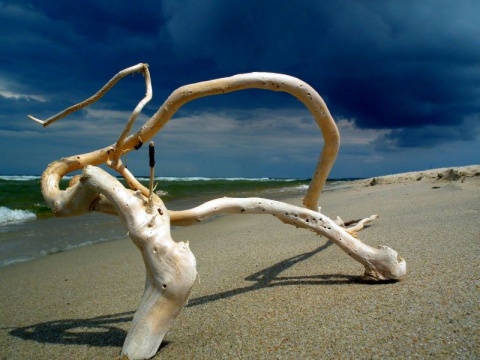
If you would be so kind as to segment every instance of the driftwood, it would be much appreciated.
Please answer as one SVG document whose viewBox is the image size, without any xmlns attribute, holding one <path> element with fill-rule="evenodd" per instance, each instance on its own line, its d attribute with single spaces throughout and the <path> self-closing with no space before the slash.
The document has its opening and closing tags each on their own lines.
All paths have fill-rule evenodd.
<svg viewBox="0 0 480 360">
<path fill-rule="evenodd" d="M 406 272 L 406 263 L 395 251 L 385 246 L 373 248 L 363 243 L 353 235 L 367 223 L 376 219 L 376 214 L 357 222 L 347 229 L 340 218 L 334 221 L 319 212 L 318 202 L 321 192 L 338 153 L 340 139 L 337 127 L 323 100 L 313 88 L 299 79 L 287 75 L 268 73 L 249 73 L 187 85 L 175 90 L 160 108 L 136 133 L 129 135 L 132 125 L 145 105 L 153 97 L 148 64 L 139 64 L 119 72 L 98 92 L 88 99 L 65 110 L 46 120 L 42 120 L 29 116 L 33 120 L 46 126 L 98 100 L 122 78 L 132 73 L 141 72 L 145 78 L 146 95 L 138 104 L 116 142 L 109 146 L 89 153 L 67 157 L 51 163 L 43 173 L 41 183 L 43 196 L 56 216 L 75 216 L 94 211 L 118 215 L 128 231 L 129 235 L 142 254 L 146 269 L 145 290 L 122 350 L 122 356 L 131 359 L 144 359 L 154 356 L 173 321 L 187 302 L 192 287 L 197 275 L 195 258 L 187 243 L 173 241 L 170 234 L 170 225 L 192 225 L 216 214 L 225 213 L 243 214 L 248 213 L 275 215 L 282 222 L 311 230 L 331 240 L 355 260 L 365 266 L 364 277 L 371 280 L 383 280 L 400 279 Z M 226 93 L 250 88 L 287 92 L 301 101 L 311 112 L 324 137 L 324 146 L 310 184 L 303 201 L 304 207 L 299 207 L 281 202 L 259 198 L 221 198 L 210 201 L 195 208 L 181 211 L 169 211 L 160 198 L 153 190 L 153 147 L 150 147 L 151 179 L 149 189 L 142 185 L 120 160 L 121 156 L 149 141 L 169 120 L 181 106 L 190 101 L 201 97 Z M 115 178 L 96 165 L 106 164 L 124 177 L 131 189 L 126 188 Z M 60 189 L 59 182 L 65 175 L 83 168 L 82 175 L 75 176 L 65 190 Z"/>
</svg>

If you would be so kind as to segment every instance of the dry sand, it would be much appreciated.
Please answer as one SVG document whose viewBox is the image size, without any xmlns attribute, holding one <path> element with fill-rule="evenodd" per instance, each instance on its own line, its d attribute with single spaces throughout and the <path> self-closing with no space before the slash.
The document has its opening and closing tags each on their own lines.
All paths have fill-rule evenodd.
<svg viewBox="0 0 480 360">
<path fill-rule="evenodd" d="M 191 227 L 173 229 L 174 240 L 188 240 L 197 259 L 200 281 L 195 285 L 189 305 L 180 315 L 155 358 L 170 359 L 352 359 L 421 358 L 480 359 L 480 281 L 480 166 L 459 169 L 443 169 L 347 183 L 341 190 L 322 193 L 322 212 L 331 217 L 358 218 L 378 213 L 381 218 L 359 233 L 359 238 L 370 245 L 385 244 L 397 250 L 408 262 L 408 274 L 403 281 L 373 285 L 358 280 L 364 269 L 335 246 L 310 232 L 280 223 L 272 216 L 232 215 Z M 142 293 L 144 272 L 140 255 L 128 239 L 79 249 L 0 269 L 0 359 L 105 359 L 118 357 L 131 320 Z M 298 198 L 286 202 L 301 203 Z"/>
</svg>

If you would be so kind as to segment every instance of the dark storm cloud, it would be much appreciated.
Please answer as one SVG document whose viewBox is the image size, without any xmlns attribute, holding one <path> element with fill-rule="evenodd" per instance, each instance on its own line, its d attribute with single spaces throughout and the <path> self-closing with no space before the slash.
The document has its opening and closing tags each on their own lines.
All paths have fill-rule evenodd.
<svg viewBox="0 0 480 360">
<path fill-rule="evenodd" d="M 244 2 L 209 2 L 181 1 L 167 3 L 166 10 L 171 16 L 165 26 L 165 31 L 170 35 L 175 55 L 199 61 L 206 66 L 225 74 L 256 69 L 291 73 L 308 81 L 324 95 L 336 115 L 354 117 L 358 126 L 368 128 L 417 128 L 425 125 L 448 126 L 452 125 L 461 126 L 465 116 L 480 112 L 478 84 L 480 80 L 480 28 L 477 16 L 480 6 L 470 1 L 455 2 L 455 6 L 443 1 L 403 2 L 390 1 L 330 2 L 277 2 L 274 11 L 266 2 L 257 2 L 250 7 L 243 6 Z M 407 131 L 394 131 L 391 137 L 403 137 Z M 443 141 L 433 133 L 431 141 Z"/>
<path fill-rule="evenodd" d="M 427 148 L 432 147 L 438 144 L 461 141 L 474 141 L 480 134 L 480 127 L 478 127 L 479 117 L 473 121 L 466 121 L 457 125 L 453 124 L 448 126 L 436 126 L 428 125 L 420 127 L 414 127 L 395 129 L 388 133 L 377 138 L 373 143 L 376 149 L 382 151 L 390 151 L 399 148 L 414 148 L 423 147 Z"/>
<path fill-rule="evenodd" d="M 52 79 L 54 84 L 43 84 L 52 90 L 64 87 L 58 81 L 84 78 L 98 82 L 99 73 L 106 77 L 123 68 L 146 58 L 152 65 L 160 86 L 166 83 L 163 66 L 176 71 L 167 76 L 179 84 L 254 70 L 287 72 L 305 79 L 331 100 L 337 113 L 355 117 L 359 126 L 394 127 L 415 126 L 419 123 L 451 124 L 466 114 L 456 112 L 477 95 L 474 91 L 479 79 L 480 41 L 478 36 L 480 29 L 477 16 L 480 6 L 468 1 L 460 1 L 449 7 L 449 2 L 433 1 L 414 2 L 378 1 L 337 2 L 277 1 L 274 9 L 269 1 L 166 1 L 159 3 L 151 1 L 136 7 L 126 3 L 112 4 L 105 1 L 53 2 L 13 2 L 3 9 L 6 18 L 2 22 L 9 32 L 12 61 L 23 63 L 37 73 L 29 81 Z M 473 106 L 464 111 L 478 111 L 478 103 Z M 77 84 L 84 88 L 87 80 Z"/>
<path fill-rule="evenodd" d="M 324 97 L 335 119 L 348 118 L 360 130 L 378 130 L 378 137 L 369 143 L 378 151 L 412 148 L 426 148 L 454 141 L 475 141 L 479 137 L 480 84 L 480 3 L 472 0 L 377 1 L 371 0 L 347 1 L 274 1 L 148 0 L 137 4 L 92 0 L 74 1 L 0 0 L 0 130 L 17 131 L 33 127 L 22 122 L 27 114 L 45 118 L 93 94 L 119 70 L 140 62 L 149 63 L 153 82 L 154 98 L 144 111 L 151 115 L 174 88 L 185 84 L 244 72 L 261 71 L 281 72 L 296 76 L 309 83 Z M 249 109 L 302 109 L 301 104 L 290 96 L 253 90 L 225 96 L 199 100 L 181 110 L 178 116 L 217 111 L 239 115 L 238 121 L 246 122 L 259 120 Z M 145 92 L 143 78 L 137 76 L 126 78 L 95 106 L 95 110 L 130 111 Z M 73 115 L 76 119 L 83 119 L 93 114 L 84 112 Z M 98 116 L 95 121 L 112 121 Z"/>
</svg>

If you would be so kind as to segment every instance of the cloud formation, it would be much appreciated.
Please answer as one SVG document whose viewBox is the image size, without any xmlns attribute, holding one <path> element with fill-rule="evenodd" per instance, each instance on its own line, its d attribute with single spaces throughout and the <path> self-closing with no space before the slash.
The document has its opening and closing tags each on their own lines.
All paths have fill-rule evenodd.
<svg viewBox="0 0 480 360">
<path fill-rule="evenodd" d="M 119 70 L 140 62 L 149 62 L 153 81 L 154 99 L 145 110 L 145 116 L 151 116 L 172 90 L 184 84 L 251 71 L 281 72 L 298 77 L 312 85 L 325 99 L 334 117 L 343 122 L 343 148 L 339 161 L 357 161 L 358 173 L 344 176 L 362 176 L 401 170 L 401 160 L 410 161 L 409 150 L 425 154 L 423 166 L 442 162 L 433 150 L 453 146 L 464 149 L 464 155 L 444 166 L 478 162 L 480 117 L 480 42 L 479 3 L 471 0 L 381 1 L 276 1 L 273 8 L 271 2 L 262 0 L 252 1 L 166 0 L 159 2 L 149 0 L 136 5 L 88 0 L 78 2 L 23 0 L 0 0 L 0 132 L 2 139 L 0 150 L 16 147 L 8 142 L 16 136 L 36 135 L 40 144 L 47 131 L 25 121 L 27 113 L 45 118 L 91 95 Z M 310 172 L 300 159 L 308 159 L 310 133 L 300 126 L 308 115 L 296 100 L 280 94 L 257 91 L 246 91 L 241 93 L 200 100 L 185 106 L 165 131 L 177 130 L 177 141 L 186 141 L 191 129 L 211 138 L 203 143 L 206 153 L 225 147 L 232 148 L 255 141 L 255 131 L 222 144 L 212 141 L 222 134 L 222 139 L 230 139 L 229 132 L 241 135 L 240 125 L 253 129 L 260 127 L 270 148 L 257 148 L 256 154 L 263 153 L 265 171 L 281 172 L 281 165 L 275 166 L 275 155 L 281 147 L 276 137 L 299 154 L 289 160 L 288 176 L 308 177 Z M 73 126 L 76 132 L 71 134 L 72 154 L 85 147 L 78 135 L 95 126 L 98 139 L 90 142 L 99 144 L 112 129 L 121 129 L 122 121 L 117 115 L 130 112 L 144 93 L 143 81 L 137 76 L 127 78 L 90 110 L 73 115 L 46 133 L 61 134 L 63 126 Z M 41 171 L 41 167 L 30 168 L 11 164 L 3 159 L 0 165 L 6 171 Z M 242 171 L 252 176 L 261 166 L 245 166 L 225 175 L 240 175 Z M 69 155 L 48 143 L 44 156 Z M 189 165 L 182 168 L 172 163 L 174 175 L 196 175 L 184 171 Z M 232 164 L 217 158 L 218 170 L 204 171 L 206 176 Z M 244 152 L 232 154 L 241 163 L 249 163 Z M 178 154 L 176 164 L 187 164 L 189 154 L 181 158 Z M 334 170 L 343 175 L 350 168 L 338 166 Z M 207 118 L 217 127 L 216 132 L 210 132 Z M 361 172 L 360 165 L 378 163 Z M 276 118 L 267 116 L 273 108 Z"/>
</svg>

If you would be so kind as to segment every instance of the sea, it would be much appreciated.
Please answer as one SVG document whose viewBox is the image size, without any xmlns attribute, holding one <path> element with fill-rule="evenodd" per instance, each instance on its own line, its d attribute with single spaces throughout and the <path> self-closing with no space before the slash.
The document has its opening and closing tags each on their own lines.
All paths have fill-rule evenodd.
<svg viewBox="0 0 480 360">
<path fill-rule="evenodd" d="M 127 237 L 126 229 L 122 225 L 117 216 L 95 213 L 65 218 L 54 217 L 51 211 L 46 205 L 40 190 L 40 176 L 0 176 L 0 267 L 31 260 L 40 257 L 102 242 L 113 241 Z M 291 197 L 299 197 L 304 195 L 309 183 L 309 179 L 240 178 L 211 178 L 191 177 L 187 178 L 169 177 L 159 177 L 154 179 L 157 185 L 156 190 L 169 209 L 178 210 L 194 207 L 206 201 L 224 196 L 235 197 L 262 197 L 279 200 Z M 327 182 L 325 190 L 332 189 L 339 181 Z M 69 178 L 65 176 L 60 187 L 66 188 Z M 149 178 L 138 178 L 144 184 L 148 186 Z"/>
</svg>

